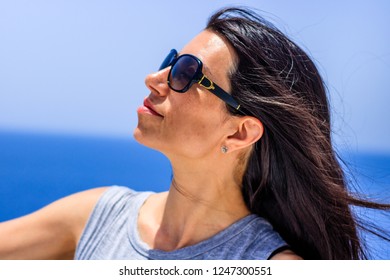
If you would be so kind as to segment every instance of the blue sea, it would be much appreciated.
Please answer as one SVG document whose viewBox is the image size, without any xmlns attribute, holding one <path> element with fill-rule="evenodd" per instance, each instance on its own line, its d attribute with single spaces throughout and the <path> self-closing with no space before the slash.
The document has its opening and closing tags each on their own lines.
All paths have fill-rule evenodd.
<svg viewBox="0 0 390 280">
<path fill-rule="evenodd" d="M 119 185 L 124 185 L 137 190 L 145 190 L 162 191 L 167 190 L 171 177 L 171 169 L 168 160 L 161 154 L 140 145 L 131 138 L 125 139 L 64 135 L 55 135 L 31 133 L 0 131 L 0 222 L 15 218 L 32 212 L 64 196 L 80 191 L 100 186 Z M 390 155 L 364 153 L 341 153 L 348 167 L 345 167 L 349 180 L 355 185 L 354 189 L 375 200 L 390 203 Z M 390 244 L 368 234 L 361 234 L 367 239 L 372 259 L 390 259 Z M 357 215 L 363 217 L 385 229 L 390 230 L 390 215 L 384 215 L 375 211 L 355 209 Z"/>
</svg>

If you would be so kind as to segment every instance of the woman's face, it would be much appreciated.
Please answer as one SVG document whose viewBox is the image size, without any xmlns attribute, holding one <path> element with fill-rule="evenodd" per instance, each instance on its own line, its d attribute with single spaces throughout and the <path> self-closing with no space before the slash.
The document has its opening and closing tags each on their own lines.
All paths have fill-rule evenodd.
<svg viewBox="0 0 390 280">
<path fill-rule="evenodd" d="M 149 95 L 145 100 L 144 105 L 137 110 L 138 116 L 138 125 L 134 132 L 135 139 L 145 145 L 158 150 L 169 156 L 202 157 L 211 153 L 220 152 L 221 145 L 228 132 L 232 130 L 228 121 L 231 116 L 226 109 L 225 103 L 202 86 L 195 84 L 185 93 L 178 93 L 168 88 L 167 79 L 170 67 L 146 76 L 145 82 L 150 91 Z M 205 31 L 200 33 L 181 50 L 179 54 L 193 54 L 203 62 L 203 73 L 226 91 L 230 93 L 230 82 L 228 76 L 229 72 L 233 71 L 234 53 L 231 47 L 224 42 L 222 38 L 210 31 Z"/>
</svg>

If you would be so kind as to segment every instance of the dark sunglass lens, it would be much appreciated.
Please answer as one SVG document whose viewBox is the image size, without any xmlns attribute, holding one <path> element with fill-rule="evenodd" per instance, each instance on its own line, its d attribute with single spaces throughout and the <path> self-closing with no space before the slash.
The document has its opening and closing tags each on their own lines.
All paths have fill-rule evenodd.
<svg viewBox="0 0 390 280">
<path fill-rule="evenodd" d="M 169 66 L 175 58 L 177 54 L 177 51 L 174 49 L 172 49 L 164 60 L 159 68 L 159 71 Z"/>
<path fill-rule="evenodd" d="M 173 66 L 170 72 L 169 80 L 171 88 L 178 91 L 181 91 L 188 87 L 194 78 L 198 68 L 198 63 L 193 57 L 184 55 L 178 58 L 176 62 Z"/>
</svg>

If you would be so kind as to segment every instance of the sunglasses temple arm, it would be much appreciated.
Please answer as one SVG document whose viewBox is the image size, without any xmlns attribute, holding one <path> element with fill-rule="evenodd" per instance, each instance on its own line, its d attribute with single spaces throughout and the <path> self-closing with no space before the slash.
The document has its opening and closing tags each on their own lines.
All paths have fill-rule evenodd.
<svg viewBox="0 0 390 280">
<path fill-rule="evenodd" d="M 241 108 L 241 105 L 229 94 L 209 79 L 203 74 L 201 78 L 198 83 L 207 89 L 226 103 L 234 109 L 244 115 L 248 115 L 247 114 L 243 109 L 245 108 Z"/>
<path fill-rule="evenodd" d="M 226 92 L 216 84 L 214 83 L 213 82 L 214 89 L 209 89 L 210 91 L 225 102 L 230 106 L 236 110 L 242 112 L 240 109 L 240 105 L 231 95 Z"/>
</svg>

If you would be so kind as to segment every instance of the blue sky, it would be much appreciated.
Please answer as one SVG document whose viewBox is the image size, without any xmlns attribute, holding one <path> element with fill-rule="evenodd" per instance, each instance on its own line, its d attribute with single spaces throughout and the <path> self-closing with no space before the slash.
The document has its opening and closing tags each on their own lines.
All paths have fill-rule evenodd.
<svg viewBox="0 0 390 280">
<path fill-rule="evenodd" d="M 203 29 L 210 14 L 218 8 L 231 4 L 238 4 L 254 7 L 264 11 L 263 15 L 277 25 L 313 57 L 328 85 L 332 107 L 336 143 L 340 148 L 347 147 L 351 150 L 385 152 L 390 154 L 390 113 L 389 107 L 390 69 L 390 2 L 385 0 L 363 1 L 311 1 L 307 0 L 285 1 L 278 0 L 260 1 L 190 1 L 66 0 L 14 0 L 10 1 L 0 0 L 0 130 L 13 130 L 73 134 L 102 135 L 112 137 L 132 137 L 132 132 L 137 122 L 136 109 L 148 93 L 144 85 L 145 76 L 156 69 L 167 52 L 172 48 L 180 49 L 194 36 Z"/>
</svg>

